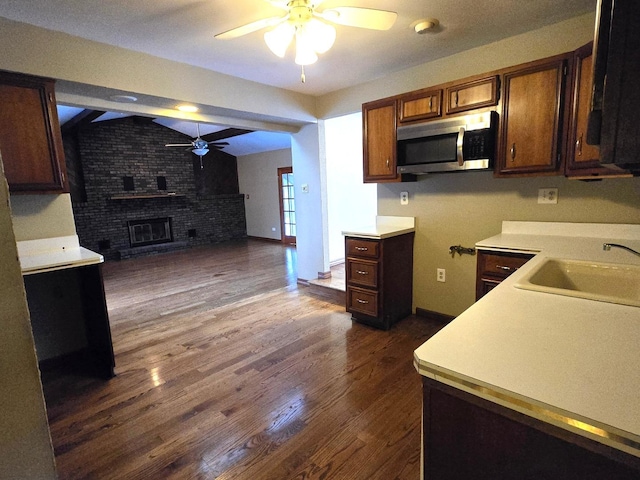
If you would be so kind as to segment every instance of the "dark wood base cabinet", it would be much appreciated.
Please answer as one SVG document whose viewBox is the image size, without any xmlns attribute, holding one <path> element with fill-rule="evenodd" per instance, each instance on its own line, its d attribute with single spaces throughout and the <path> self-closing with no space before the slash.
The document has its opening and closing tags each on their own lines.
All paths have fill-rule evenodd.
<svg viewBox="0 0 640 480">
<path fill-rule="evenodd" d="M 23 277 L 31 318 L 32 329 L 41 371 L 64 370 L 105 379 L 113 378 L 115 364 L 113 347 L 102 273 L 102 264 L 98 264 L 27 275 Z"/>
<path fill-rule="evenodd" d="M 631 480 L 640 478 L 640 459 L 560 428 L 532 418 L 442 383 L 423 377 L 423 429 L 424 479 L 435 480 L 556 480 Z"/>
<path fill-rule="evenodd" d="M 345 269 L 346 279 L 346 310 L 351 313 L 354 320 L 377 328 L 388 330 L 392 324 L 412 314 L 413 247 L 414 232 L 378 240 L 355 237 L 345 237 L 346 259 Z"/>
</svg>

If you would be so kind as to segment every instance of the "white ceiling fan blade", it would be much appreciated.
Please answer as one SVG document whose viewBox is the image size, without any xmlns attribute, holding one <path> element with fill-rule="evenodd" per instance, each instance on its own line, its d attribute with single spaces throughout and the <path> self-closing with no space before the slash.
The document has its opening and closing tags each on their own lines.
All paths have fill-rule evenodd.
<svg viewBox="0 0 640 480">
<path fill-rule="evenodd" d="M 397 13 L 388 11 L 364 8 L 356 7 L 337 7 L 325 10 L 319 14 L 323 19 L 342 25 L 378 30 L 387 30 L 391 28 L 395 22 L 397 17 Z"/>
<path fill-rule="evenodd" d="M 258 20 L 230 30 L 221 33 L 214 36 L 215 38 L 222 39 L 231 39 L 252 33 L 263 28 L 272 26 L 284 19 L 288 18 L 288 16 L 283 17 L 272 17 Z"/>
</svg>

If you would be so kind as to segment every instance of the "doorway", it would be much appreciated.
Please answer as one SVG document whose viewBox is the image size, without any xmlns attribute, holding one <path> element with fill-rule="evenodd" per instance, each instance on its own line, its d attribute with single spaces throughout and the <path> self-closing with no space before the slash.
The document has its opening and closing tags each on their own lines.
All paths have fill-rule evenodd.
<svg viewBox="0 0 640 480">
<path fill-rule="evenodd" d="M 280 203 L 281 235 L 281 239 L 284 244 L 296 245 L 296 225 L 295 210 L 294 187 L 294 179 L 292 167 L 280 167 L 278 171 L 279 199 Z"/>
</svg>

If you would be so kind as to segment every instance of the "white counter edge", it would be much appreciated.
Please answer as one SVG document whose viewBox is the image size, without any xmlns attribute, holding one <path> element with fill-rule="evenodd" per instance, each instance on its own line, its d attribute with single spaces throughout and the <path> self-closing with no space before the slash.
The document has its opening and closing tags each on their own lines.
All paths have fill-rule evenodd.
<svg viewBox="0 0 640 480">
<path fill-rule="evenodd" d="M 77 235 L 22 241 L 17 242 L 17 249 L 23 275 L 27 275 L 97 264 L 105 262 L 103 256 L 99 254 L 80 246 Z"/>
<path fill-rule="evenodd" d="M 383 239 L 408 233 L 415 232 L 415 217 L 378 216 L 375 218 L 375 224 L 363 225 L 350 230 L 342 230 L 342 236 L 375 239 Z"/>
</svg>

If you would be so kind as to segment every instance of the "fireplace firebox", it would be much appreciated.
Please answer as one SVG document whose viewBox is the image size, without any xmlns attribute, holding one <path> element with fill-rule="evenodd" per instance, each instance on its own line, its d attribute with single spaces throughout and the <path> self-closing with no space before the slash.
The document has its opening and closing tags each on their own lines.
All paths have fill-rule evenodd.
<svg viewBox="0 0 640 480">
<path fill-rule="evenodd" d="M 173 242 L 171 217 L 147 219 L 127 221 L 131 248 L 135 247 L 158 244 Z"/>
</svg>

